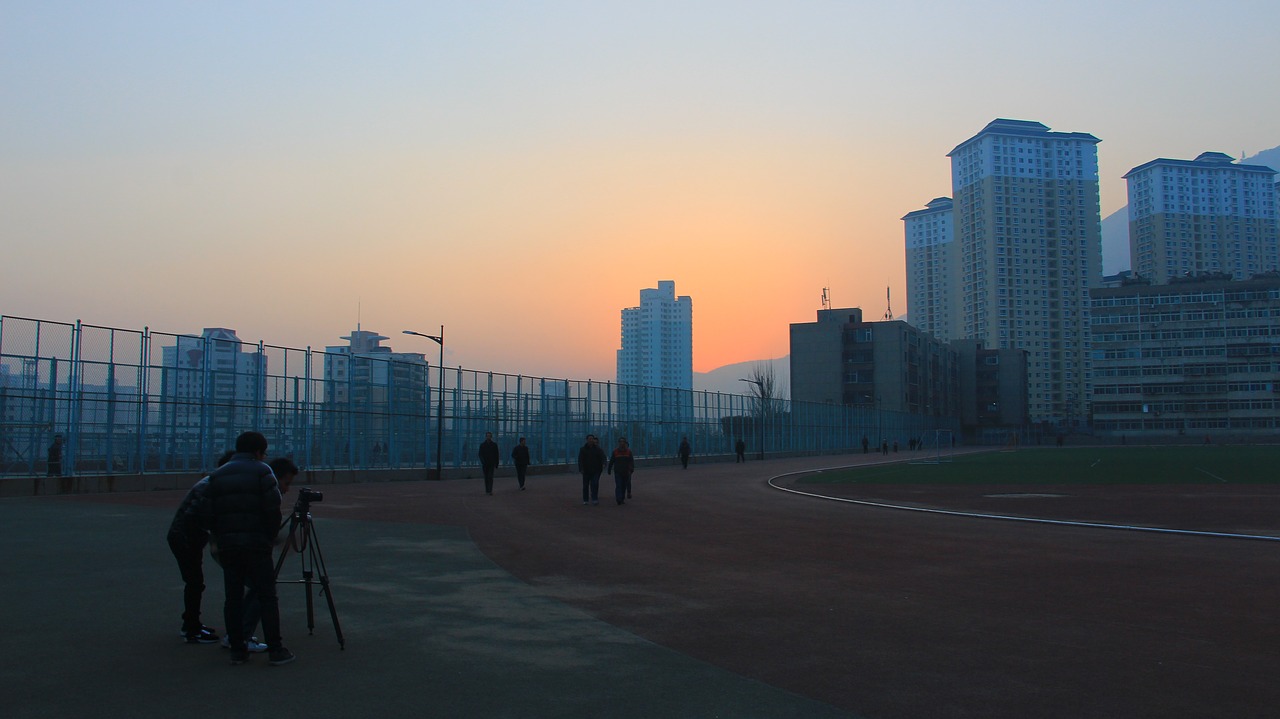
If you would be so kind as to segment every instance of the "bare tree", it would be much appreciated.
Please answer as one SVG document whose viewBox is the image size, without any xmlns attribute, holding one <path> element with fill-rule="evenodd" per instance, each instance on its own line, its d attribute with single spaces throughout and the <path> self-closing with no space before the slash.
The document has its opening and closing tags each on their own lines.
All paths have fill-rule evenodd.
<svg viewBox="0 0 1280 719">
<path fill-rule="evenodd" d="M 785 399 L 782 391 L 778 384 L 773 362 L 758 362 L 751 369 L 746 380 L 750 386 L 751 395 L 755 398 L 758 411 L 764 414 L 772 414 L 778 411 L 780 401 Z"/>
</svg>

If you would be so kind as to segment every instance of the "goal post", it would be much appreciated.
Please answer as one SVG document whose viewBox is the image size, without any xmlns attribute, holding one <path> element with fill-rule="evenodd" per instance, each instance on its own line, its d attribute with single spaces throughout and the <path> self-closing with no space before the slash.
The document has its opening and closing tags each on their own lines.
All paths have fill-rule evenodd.
<svg viewBox="0 0 1280 719">
<path fill-rule="evenodd" d="M 935 429 L 922 434 L 920 452 L 922 456 L 912 462 L 916 464 L 936 464 L 953 461 L 955 433 L 949 429 Z"/>
</svg>

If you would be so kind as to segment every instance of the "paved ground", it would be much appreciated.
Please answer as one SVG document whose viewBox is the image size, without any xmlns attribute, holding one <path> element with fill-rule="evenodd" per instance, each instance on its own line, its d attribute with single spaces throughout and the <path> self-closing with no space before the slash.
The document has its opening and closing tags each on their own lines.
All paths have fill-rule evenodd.
<svg viewBox="0 0 1280 719">
<path fill-rule="evenodd" d="M 306 635 L 300 587 L 281 587 L 286 641 L 301 659 L 287 667 L 229 666 L 218 647 L 181 645 L 176 635 L 181 587 L 162 535 L 181 493 L 163 492 L 2 500 L 1 606 L 9 648 L 0 664 L 7 716 L 171 716 L 193 705 L 209 716 L 713 717 L 1265 717 L 1280 707 L 1279 542 L 1154 534 L 954 517 L 865 506 L 783 493 L 766 485 L 769 477 L 800 469 L 883 460 L 875 455 L 639 469 L 632 502 L 615 507 L 608 476 L 600 507 L 581 506 L 576 476 L 534 476 L 527 492 L 500 477 L 495 497 L 483 495 L 480 480 L 326 486 L 315 516 L 348 644 L 340 652 L 322 604 L 314 637 Z M 1076 488 L 888 488 L 801 484 L 804 491 L 959 509 L 1031 510 L 1060 518 L 1202 525 L 1188 528 L 1280 534 L 1280 524 L 1256 507 L 1275 508 L 1280 488 L 1182 485 L 1154 495 L 1092 493 Z M 217 589 L 206 594 L 206 614 L 217 619 Z"/>
</svg>

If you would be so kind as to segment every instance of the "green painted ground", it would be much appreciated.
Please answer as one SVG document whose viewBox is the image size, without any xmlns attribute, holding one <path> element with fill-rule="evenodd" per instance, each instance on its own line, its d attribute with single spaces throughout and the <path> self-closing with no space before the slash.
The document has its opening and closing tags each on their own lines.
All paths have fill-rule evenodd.
<svg viewBox="0 0 1280 719">
<path fill-rule="evenodd" d="M 1014 452 L 994 452 L 958 456 L 952 461 L 934 465 L 900 463 L 816 474 L 801 479 L 802 483 L 909 484 L 1131 484 L 1271 483 L 1280 481 L 1280 446 L 1195 446 L 1191 447 L 1048 448 L 1020 449 Z"/>
</svg>

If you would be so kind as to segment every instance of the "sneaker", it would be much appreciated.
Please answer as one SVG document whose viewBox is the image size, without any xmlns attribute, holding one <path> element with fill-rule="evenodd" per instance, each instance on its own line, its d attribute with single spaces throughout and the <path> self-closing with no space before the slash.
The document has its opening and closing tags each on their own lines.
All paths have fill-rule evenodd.
<svg viewBox="0 0 1280 719">
<path fill-rule="evenodd" d="M 598 500 L 592 500 L 591 503 L 593 506 L 599 504 Z"/>
<path fill-rule="evenodd" d="M 230 660 L 231 664 L 236 665 L 245 663 L 249 659 L 249 654 L 246 650 L 232 649 L 230 655 Z"/>
<path fill-rule="evenodd" d="M 277 666 L 289 663 L 297 659 L 291 651 L 281 646 L 279 649 L 271 650 L 269 656 L 269 664 L 273 666 Z"/>
<path fill-rule="evenodd" d="M 246 643 L 246 648 L 249 653 L 261 653 L 267 651 L 267 645 L 258 641 L 257 637 L 249 637 Z M 220 641 L 222 648 L 230 649 L 230 643 L 229 636 L 224 635 Z"/>
<path fill-rule="evenodd" d="M 216 632 L 213 628 L 202 625 L 200 628 L 194 631 L 179 631 L 186 643 L 191 643 L 208 644 L 217 642 L 219 638 Z"/>
</svg>

